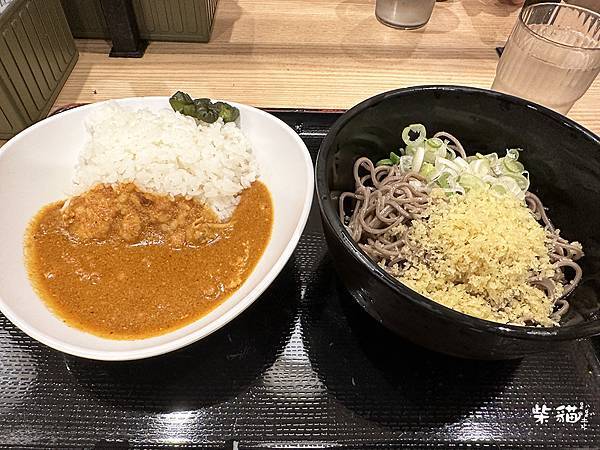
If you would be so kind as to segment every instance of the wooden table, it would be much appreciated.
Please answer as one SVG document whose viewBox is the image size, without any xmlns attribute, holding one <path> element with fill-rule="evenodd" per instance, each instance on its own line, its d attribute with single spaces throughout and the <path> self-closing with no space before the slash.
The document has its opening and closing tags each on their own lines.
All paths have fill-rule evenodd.
<svg viewBox="0 0 600 450">
<path fill-rule="evenodd" d="M 347 108 L 376 93 L 403 86 L 438 83 L 491 87 L 498 59 L 494 47 L 504 45 L 520 8 L 495 0 L 452 0 L 437 3 L 431 20 L 425 28 L 417 31 L 399 31 L 381 25 L 374 17 L 374 0 L 219 0 L 212 40 L 209 44 L 152 42 L 142 59 L 117 59 L 108 57 L 109 45 L 105 41 L 78 40 L 80 59 L 54 106 L 75 102 L 89 102 L 128 96 L 169 95 L 180 89 L 194 95 L 229 99 L 261 107 L 292 107 Z M 594 132 L 600 134 L 600 77 L 568 115 Z"/>
</svg>

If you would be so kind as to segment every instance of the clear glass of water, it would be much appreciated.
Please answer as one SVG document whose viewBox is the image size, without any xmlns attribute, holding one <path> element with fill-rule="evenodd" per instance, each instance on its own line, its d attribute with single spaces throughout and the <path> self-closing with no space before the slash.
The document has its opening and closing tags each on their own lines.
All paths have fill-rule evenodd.
<svg viewBox="0 0 600 450">
<path fill-rule="evenodd" d="M 528 99 L 566 114 L 577 100 L 585 93 L 600 71 L 600 14 L 574 5 L 551 3 L 539 3 L 527 7 L 522 10 L 498 64 L 492 89 Z"/>
<path fill-rule="evenodd" d="M 375 13 L 378 20 L 382 23 L 393 28 L 406 29 L 416 29 L 424 26 L 430 19 L 436 0 L 376 0 L 376 8 Z"/>
</svg>

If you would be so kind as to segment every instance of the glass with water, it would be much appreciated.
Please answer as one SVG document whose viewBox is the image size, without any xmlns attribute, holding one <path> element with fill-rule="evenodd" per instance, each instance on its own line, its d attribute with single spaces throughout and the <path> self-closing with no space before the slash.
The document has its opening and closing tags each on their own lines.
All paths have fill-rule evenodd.
<svg viewBox="0 0 600 450">
<path fill-rule="evenodd" d="M 498 64 L 492 89 L 528 99 L 566 114 L 577 100 L 584 94 L 600 71 L 600 14 L 580 7 L 565 4 L 539 3 L 527 7 L 522 10 Z"/>
<path fill-rule="evenodd" d="M 436 0 L 376 0 L 376 9 L 375 13 L 378 20 L 388 26 L 401 29 L 415 29 L 424 26 L 430 19 Z"/>
</svg>

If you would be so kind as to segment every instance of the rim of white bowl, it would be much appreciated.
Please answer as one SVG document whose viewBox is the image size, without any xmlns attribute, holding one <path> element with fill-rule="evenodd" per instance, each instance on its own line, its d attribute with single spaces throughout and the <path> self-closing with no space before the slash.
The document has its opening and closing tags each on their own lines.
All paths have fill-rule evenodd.
<svg viewBox="0 0 600 450">
<path fill-rule="evenodd" d="M 279 257 L 271 267 L 267 274 L 248 295 L 243 298 L 220 316 L 200 329 L 170 341 L 147 348 L 131 350 L 94 350 L 64 342 L 52 337 L 23 321 L 5 302 L 0 295 L 0 311 L 18 328 L 32 338 L 53 349 L 72 355 L 88 359 L 108 361 L 121 361 L 143 359 L 161 355 L 183 348 L 213 333 L 233 320 L 258 299 L 277 277 L 291 256 L 297 245 L 308 220 L 314 194 L 314 170 L 312 161 L 307 146 L 292 128 L 280 119 L 260 109 L 247 105 L 226 100 L 220 100 L 242 109 L 249 109 L 281 125 L 303 149 L 304 167 L 306 174 L 306 192 L 300 218 L 293 232 L 290 240 Z M 104 103 L 112 101 L 123 102 L 137 100 L 146 100 L 151 101 L 168 99 L 168 96 L 146 96 L 111 99 L 88 104 L 48 117 L 25 129 L 5 143 L 0 150 L 0 164 L 6 150 L 37 129 L 57 120 L 62 120 L 69 115 L 77 113 L 84 109 L 93 109 Z M 39 302 L 44 301 L 38 297 Z"/>
</svg>

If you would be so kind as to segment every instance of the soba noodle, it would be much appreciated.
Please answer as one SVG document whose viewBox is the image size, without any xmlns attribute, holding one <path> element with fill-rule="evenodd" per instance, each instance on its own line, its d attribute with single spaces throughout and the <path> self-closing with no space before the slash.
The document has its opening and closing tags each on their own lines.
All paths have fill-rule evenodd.
<svg viewBox="0 0 600 450">
<path fill-rule="evenodd" d="M 424 177 L 413 171 L 403 172 L 398 165 L 389 165 L 375 166 L 369 158 L 361 157 L 354 164 L 354 172 L 355 188 L 353 192 L 343 192 L 339 198 L 339 216 L 360 248 L 384 269 L 389 271 L 394 266 L 406 262 L 406 255 L 412 252 L 407 234 L 412 222 L 422 218 L 430 205 L 431 188 Z M 569 242 L 559 235 L 560 230 L 556 229 L 550 220 L 542 203 L 536 195 L 528 191 L 525 195 L 525 202 L 535 219 L 544 225 L 550 248 L 549 257 L 555 271 L 554 277 L 550 278 L 532 275 L 529 279 L 529 284 L 540 289 L 554 303 L 554 310 L 550 318 L 557 323 L 566 314 L 570 305 L 566 298 L 576 288 L 582 277 L 582 269 L 576 261 L 584 255 L 580 244 Z M 456 153 L 466 158 L 464 148 L 455 137 L 445 132 L 438 132 L 435 137 L 448 140 Z M 404 233 L 387 233 L 401 225 L 406 227 Z M 570 279 L 567 275 L 567 271 L 572 272 Z M 345 211 L 351 211 L 349 217 Z"/>
</svg>

